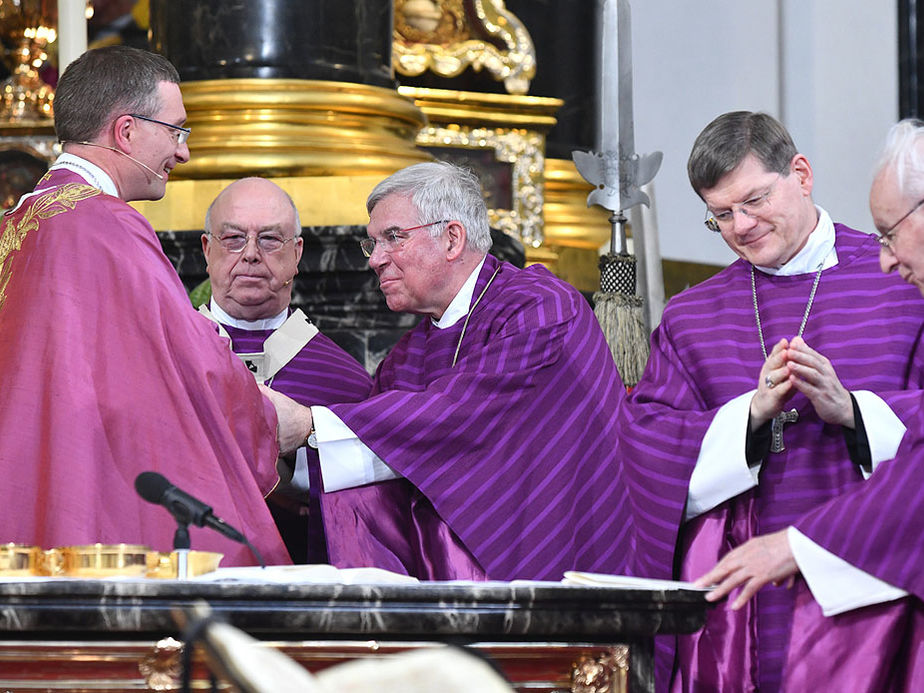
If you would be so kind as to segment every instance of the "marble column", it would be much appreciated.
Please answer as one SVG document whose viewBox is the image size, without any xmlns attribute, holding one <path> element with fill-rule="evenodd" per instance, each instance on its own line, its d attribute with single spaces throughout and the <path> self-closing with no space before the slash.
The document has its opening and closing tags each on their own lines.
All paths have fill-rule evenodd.
<svg viewBox="0 0 924 693">
<path fill-rule="evenodd" d="M 392 3 L 379 0 L 262 0 L 258 2 L 228 2 L 224 0 L 151 0 L 152 45 L 175 65 L 184 81 L 235 78 L 315 79 L 358 83 L 383 87 L 394 87 L 391 67 Z"/>
</svg>

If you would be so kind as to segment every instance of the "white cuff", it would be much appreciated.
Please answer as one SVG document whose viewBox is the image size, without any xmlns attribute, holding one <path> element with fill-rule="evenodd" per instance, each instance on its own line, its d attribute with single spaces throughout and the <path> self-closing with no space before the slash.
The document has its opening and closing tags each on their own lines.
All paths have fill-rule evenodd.
<svg viewBox="0 0 924 693">
<path fill-rule="evenodd" d="M 320 460 L 324 491 L 331 492 L 400 477 L 366 446 L 339 417 L 326 407 L 320 406 L 311 407 Z"/>
<path fill-rule="evenodd" d="M 894 458 L 906 430 L 905 426 L 901 420 L 879 396 L 869 391 L 853 391 L 852 393 L 858 404 L 865 428 L 870 449 L 873 472 L 879 463 Z M 863 473 L 864 477 L 868 478 L 869 474 Z"/>
<path fill-rule="evenodd" d="M 907 592 L 891 585 L 855 567 L 812 541 L 794 527 L 788 527 L 787 535 L 794 558 L 815 599 L 821 607 L 825 616 L 831 616 L 865 606 L 891 601 L 906 596 Z"/>
<path fill-rule="evenodd" d="M 752 390 L 729 401 L 718 410 L 703 439 L 697 461 L 690 479 L 685 519 L 689 520 L 717 506 L 723 502 L 757 485 L 759 467 L 752 470 L 748 465 L 746 457 L 746 439 L 751 400 L 756 390 Z"/>
</svg>

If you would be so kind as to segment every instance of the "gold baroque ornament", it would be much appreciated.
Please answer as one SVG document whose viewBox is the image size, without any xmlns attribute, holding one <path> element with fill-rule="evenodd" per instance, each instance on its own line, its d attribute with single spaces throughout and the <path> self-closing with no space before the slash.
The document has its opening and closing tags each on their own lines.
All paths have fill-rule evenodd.
<svg viewBox="0 0 924 693">
<path fill-rule="evenodd" d="M 97 188 L 83 184 L 69 183 L 42 194 L 30 204 L 18 222 L 14 223 L 12 216 L 5 217 L 2 232 L 0 236 L 0 309 L 2 309 L 6 299 L 5 291 L 12 275 L 12 263 L 8 261 L 11 254 L 21 248 L 22 243 L 29 232 L 38 228 L 40 220 L 50 218 L 67 211 L 73 210 L 77 202 L 102 193 Z"/>
<path fill-rule="evenodd" d="M 536 53 L 531 37 L 522 22 L 505 8 L 504 0 L 395 0 L 395 25 L 393 45 L 393 61 L 396 72 L 409 76 L 419 75 L 428 69 L 442 77 L 455 77 L 469 67 L 476 71 L 486 69 L 496 80 L 503 80 L 506 90 L 512 94 L 526 94 L 536 71 Z M 470 18 L 476 18 L 477 24 L 470 24 Z"/>
<path fill-rule="evenodd" d="M 583 656 L 572 666 L 572 693 L 626 693 L 628 686 L 629 651 L 627 646 L 621 645 L 611 649 L 599 657 Z"/>
<path fill-rule="evenodd" d="M 180 686 L 181 666 L 181 655 L 184 647 L 182 643 L 171 637 L 167 637 L 157 642 L 149 654 L 138 663 L 139 671 L 144 678 L 149 690 L 162 691 L 178 690 Z"/>
<path fill-rule="evenodd" d="M 513 174 L 513 209 L 488 208 L 488 214 L 491 225 L 520 240 L 525 244 L 534 248 L 539 247 L 543 241 L 542 222 L 544 155 L 544 139 L 539 133 L 518 129 L 495 129 L 460 127 L 430 127 L 422 129 L 417 138 L 418 144 L 424 147 L 457 147 L 473 149 L 493 149 L 497 161 L 512 164 Z"/>
</svg>

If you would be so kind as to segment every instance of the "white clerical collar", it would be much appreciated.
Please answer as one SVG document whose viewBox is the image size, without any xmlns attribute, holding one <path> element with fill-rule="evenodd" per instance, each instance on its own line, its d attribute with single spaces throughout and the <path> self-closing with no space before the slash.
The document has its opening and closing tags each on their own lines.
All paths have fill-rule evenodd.
<svg viewBox="0 0 924 693">
<path fill-rule="evenodd" d="M 100 167 L 85 159 L 69 153 L 61 153 L 49 170 L 65 169 L 78 175 L 92 186 L 111 196 L 119 197 L 118 189 L 109 175 Z"/>
<path fill-rule="evenodd" d="M 215 318 L 221 323 L 225 325 L 241 329 L 253 331 L 262 330 L 276 330 L 286 322 L 288 315 L 288 309 L 286 308 L 278 314 L 272 317 L 253 321 L 234 318 L 225 312 L 212 297 L 210 301 L 210 311 Z"/>
<path fill-rule="evenodd" d="M 450 327 L 468 314 L 478 277 L 485 261 L 486 255 L 472 272 L 450 303 L 439 320 L 433 320 L 431 317 L 432 324 L 439 329 L 445 329 Z"/>
<path fill-rule="evenodd" d="M 826 269 L 837 265 L 838 260 L 835 245 L 835 232 L 834 225 L 828 213 L 816 205 L 818 220 L 816 226 L 809 236 L 803 248 L 789 261 L 779 268 L 756 266 L 759 270 L 767 274 L 782 276 L 790 276 L 816 272 L 819 268 Z"/>
</svg>

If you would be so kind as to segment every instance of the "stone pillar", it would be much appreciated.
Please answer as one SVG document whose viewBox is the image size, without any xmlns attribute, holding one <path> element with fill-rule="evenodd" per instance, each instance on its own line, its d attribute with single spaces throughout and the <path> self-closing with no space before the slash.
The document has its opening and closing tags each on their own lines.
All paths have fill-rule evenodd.
<svg viewBox="0 0 924 693">
<path fill-rule="evenodd" d="M 261 0 L 257 2 L 229 2 L 225 0 L 151 0 L 152 46 L 175 65 L 184 81 L 238 78 L 326 80 L 357 83 L 390 88 L 394 87 L 391 65 L 391 49 L 393 25 L 392 3 L 379 0 Z"/>
<path fill-rule="evenodd" d="M 170 60 L 180 73 L 189 126 L 191 162 L 177 169 L 174 177 L 206 179 L 252 175 L 277 176 L 383 176 L 429 157 L 415 146 L 414 137 L 426 120 L 418 108 L 396 93 L 391 65 L 392 3 L 379 0 L 262 0 L 258 2 L 228 2 L 224 0 L 151 0 L 152 47 Z"/>
</svg>

